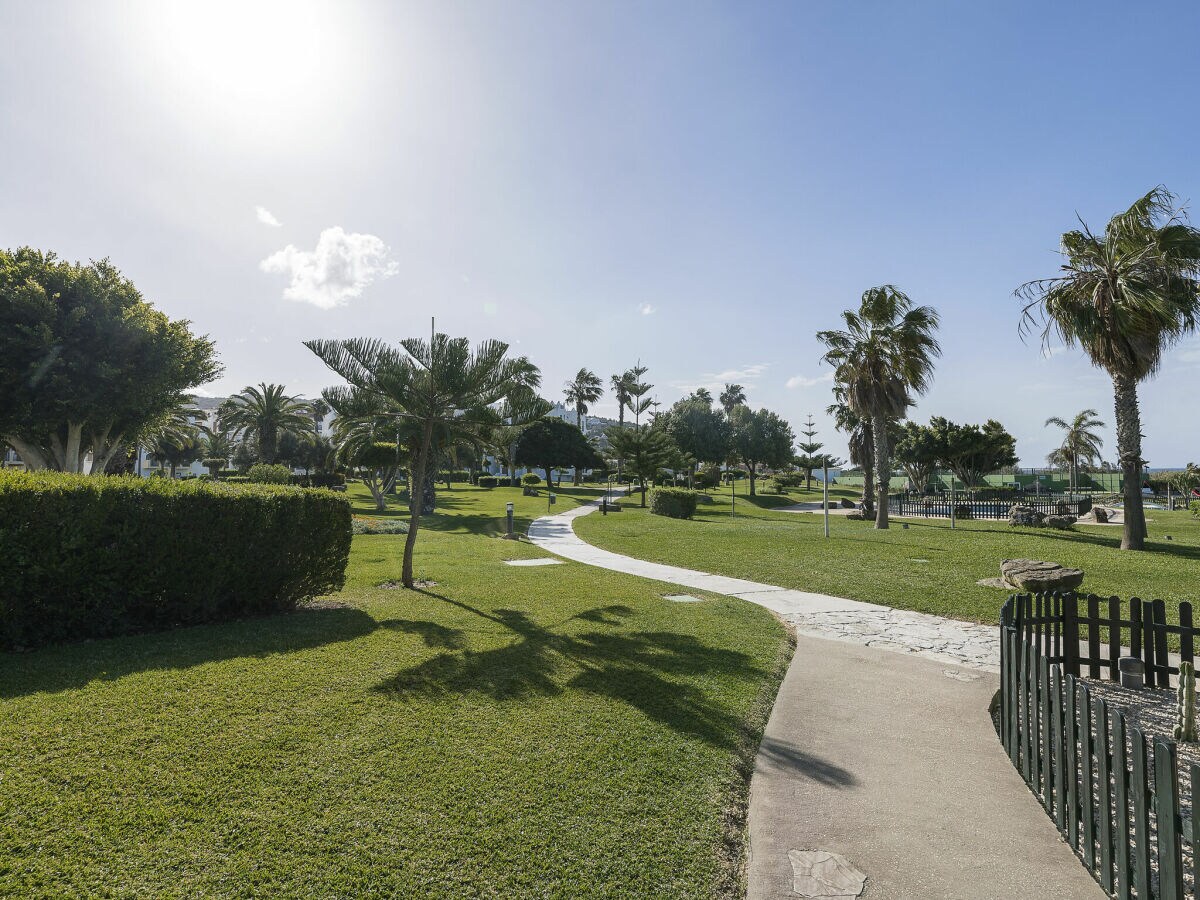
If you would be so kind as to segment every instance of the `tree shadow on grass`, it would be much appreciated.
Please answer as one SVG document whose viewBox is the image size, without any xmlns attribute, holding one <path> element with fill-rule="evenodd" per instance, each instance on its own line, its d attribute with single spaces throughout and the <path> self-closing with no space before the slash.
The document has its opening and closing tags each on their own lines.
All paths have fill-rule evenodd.
<svg viewBox="0 0 1200 900">
<path fill-rule="evenodd" d="M 157 670 L 180 670 L 208 663 L 243 657 L 263 657 L 300 651 L 366 636 L 378 626 L 373 617 L 354 607 L 322 607 L 258 618 L 180 628 L 163 632 L 133 635 L 46 647 L 28 653 L 0 653 L 0 698 L 11 698 L 39 692 L 51 693 L 81 688 L 95 681 L 113 681 L 132 674 Z"/>
<path fill-rule="evenodd" d="M 583 691 L 627 703 L 654 720 L 716 746 L 734 748 L 742 736 L 743 723 L 706 692 L 680 677 L 708 674 L 756 681 L 766 674 L 744 653 L 709 646 L 693 636 L 657 631 L 617 631 L 634 612 L 623 604 L 595 607 L 553 624 L 541 624 L 522 611 L 502 609 L 489 612 L 426 590 L 427 595 L 470 612 L 496 624 L 511 634 L 505 645 L 477 652 L 463 647 L 457 652 L 444 652 L 384 680 L 375 689 L 395 697 L 483 694 L 498 701 L 557 696 L 567 690 Z M 569 626 L 581 623 L 608 626 L 609 630 L 574 631 Z"/>
</svg>

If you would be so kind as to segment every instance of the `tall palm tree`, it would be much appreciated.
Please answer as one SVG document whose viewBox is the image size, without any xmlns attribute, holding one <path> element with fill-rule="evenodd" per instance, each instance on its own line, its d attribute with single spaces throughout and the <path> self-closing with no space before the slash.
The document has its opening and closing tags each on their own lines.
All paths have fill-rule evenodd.
<svg viewBox="0 0 1200 900">
<path fill-rule="evenodd" d="M 573 405 L 577 416 L 577 427 L 583 432 L 582 421 L 589 409 L 589 405 L 599 400 L 603 393 L 602 381 L 595 373 L 585 368 L 581 368 L 576 374 L 572 380 L 566 383 L 564 393 L 567 403 Z M 577 486 L 581 483 L 581 474 L 580 467 L 574 466 L 573 484 Z"/>
<path fill-rule="evenodd" d="M 217 427 L 206 426 L 200 428 L 198 438 L 203 461 L 212 476 L 216 476 L 221 468 L 225 467 L 235 450 L 235 445 L 229 434 Z"/>
<path fill-rule="evenodd" d="M 743 386 L 735 383 L 726 383 L 719 397 L 719 401 L 727 416 L 737 405 L 744 405 L 747 400 L 746 394 Z"/>
<path fill-rule="evenodd" d="M 1144 550 L 1146 529 L 1141 489 L 1142 458 L 1141 431 L 1137 384 L 1159 371 L 1165 351 L 1195 329 L 1200 312 L 1200 232 L 1189 224 L 1174 195 L 1160 185 L 1111 219 L 1101 235 L 1093 233 L 1086 225 L 1063 234 L 1060 251 L 1065 259 L 1059 276 L 1029 282 L 1017 289 L 1017 296 L 1025 300 L 1021 328 L 1023 333 L 1041 323 L 1044 344 L 1056 335 L 1068 347 L 1080 346 L 1095 366 L 1107 371 L 1113 382 L 1118 456 L 1123 473 L 1123 549 Z"/>
<path fill-rule="evenodd" d="M 268 464 L 275 463 L 279 436 L 284 431 L 299 432 L 312 430 L 311 405 L 295 397 L 287 395 L 283 385 L 261 383 L 258 387 L 247 387 L 224 402 L 218 410 L 218 426 L 237 433 L 243 441 L 254 440 L 257 444 L 261 461 Z"/>
<path fill-rule="evenodd" d="M 629 392 L 630 379 L 628 371 L 624 373 L 611 375 L 610 384 L 614 397 L 618 404 L 618 424 L 624 428 L 624 418 L 626 407 L 630 404 L 631 396 Z"/>
<path fill-rule="evenodd" d="M 1078 472 L 1081 464 L 1093 464 L 1100 458 L 1103 441 L 1094 429 L 1105 427 L 1105 423 L 1098 419 L 1098 412 L 1093 409 L 1085 409 L 1078 413 L 1069 421 L 1057 416 L 1052 416 L 1046 420 L 1045 425 L 1058 427 L 1064 431 L 1060 459 L 1067 464 L 1070 474 L 1070 488 L 1073 493 L 1078 488 Z"/>
<path fill-rule="evenodd" d="M 502 423 L 494 404 L 500 402 L 523 375 L 519 361 L 507 358 L 508 344 L 494 340 L 485 341 L 472 350 L 467 340 L 437 333 L 428 342 L 419 338 L 404 339 L 398 349 L 373 339 L 319 340 L 304 342 L 327 366 L 348 382 L 348 387 L 327 389 L 322 395 L 334 408 L 357 397 L 375 398 L 386 403 L 394 416 L 412 432 L 409 488 L 410 520 L 404 551 L 402 582 L 406 588 L 413 588 L 413 554 L 423 508 L 422 487 L 435 450 L 435 435 L 440 432 L 455 435 L 478 435 Z"/>
<path fill-rule="evenodd" d="M 844 330 L 821 331 L 817 336 L 829 348 L 822 359 L 835 367 L 835 381 L 844 387 L 848 404 L 855 413 L 870 420 L 873 432 L 877 503 L 875 528 L 888 529 L 888 493 L 890 486 L 891 462 L 889 446 L 888 422 L 900 420 L 914 401 L 913 395 L 925 392 L 931 380 L 934 360 L 940 353 L 940 347 L 934 335 L 939 322 L 938 312 L 929 306 L 915 307 L 908 296 L 891 284 L 865 290 L 858 311 L 843 312 Z"/>
</svg>

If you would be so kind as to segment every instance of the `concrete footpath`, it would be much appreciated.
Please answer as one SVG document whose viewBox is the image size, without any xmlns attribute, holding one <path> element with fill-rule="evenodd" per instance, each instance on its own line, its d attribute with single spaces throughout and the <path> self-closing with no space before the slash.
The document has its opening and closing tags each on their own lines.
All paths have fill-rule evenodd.
<svg viewBox="0 0 1200 900">
<path fill-rule="evenodd" d="M 797 626 L 797 649 L 775 703 L 756 762 L 750 790 L 748 900 L 887 898 L 891 900 L 1005 900 L 1047 898 L 1094 900 L 1105 895 L 1058 835 L 1054 826 L 1004 754 L 987 710 L 997 687 L 993 657 L 997 629 L 634 559 L 587 545 L 573 533 L 572 521 L 597 509 L 591 504 L 534 521 L 528 532 L 532 543 L 569 559 L 690 588 L 733 596 L 762 605 Z"/>
</svg>

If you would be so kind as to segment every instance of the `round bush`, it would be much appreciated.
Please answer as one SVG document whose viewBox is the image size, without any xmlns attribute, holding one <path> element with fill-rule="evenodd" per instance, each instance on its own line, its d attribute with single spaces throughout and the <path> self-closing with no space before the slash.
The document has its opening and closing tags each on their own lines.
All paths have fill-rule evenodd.
<svg viewBox="0 0 1200 900">
<path fill-rule="evenodd" d="M 260 484 L 276 484 L 285 485 L 290 483 L 292 478 L 291 470 L 287 466 L 278 464 L 271 465 L 260 463 L 252 466 L 248 471 L 246 476 L 249 482 Z"/>
<path fill-rule="evenodd" d="M 651 499 L 651 513 L 679 519 L 691 519 L 694 515 L 697 504 L 697 492 L 679 488 L 659 488 L 653 492 Z"/>
<path fill-rule="evenodd" d="M 527 473 L 521 477 L 521 485 L 528 487 L 533 487 L 541 484 L 542 480 L 539 476 L 533 473 Z"/>
</svg>

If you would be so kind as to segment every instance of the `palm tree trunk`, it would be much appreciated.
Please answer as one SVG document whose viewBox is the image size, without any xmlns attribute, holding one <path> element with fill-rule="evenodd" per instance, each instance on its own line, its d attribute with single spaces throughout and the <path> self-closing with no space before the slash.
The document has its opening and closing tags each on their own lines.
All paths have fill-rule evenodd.
<svg viewBox="0 0 1200 900">
<path fill-rule="evenodd" d="M 875 529 L 888 529 L 888 495 L 890 488 L 890 453 L 888 445 L 887 420 L 880 412 L 872 413 L 872 426 L 874 442 L 874 452 L 877 480 L 875 485 L 877 501 Z"/>
<path fill-rule="evenodd" d="M 274 429 L 264 428 L 259 431 L 259 445 L 261 461 L 266 464 L 273 464 L 275 460 L 277 440 Z"/>
<path fill-rule="evenodd" d="M 573 486 L 581 486 L 581 469 L 579 465 L 575 465 L 573 468 Z M 582 427 L 581 423 L 582 413 L 579 407 L 577 407 L 577 428 L 582 432 Z"/>
<path fill-rule="evenodd" d="M 1113 375 L 1118 454 L 1123 474 L 1123 533 L 1121 549 L 1144 550 L 1146 527 L 1141 489 L 1141 463 L 1142 455 L 1140 421 L 1136 380 L 1127 376 Z"/>
<path fill-rule="evenodd" d="M 406 538 L 403 558 L 402 581 L 404 587 L 411 589 L 414 583 L 413 574 L 413 555 L 424 498 L 423 486 L 425 481 L 425 472 L 432 442 L 433 422 L 426 422 L 421 445 L 413 461 L 409 487 L 409 509 L 410 513 L 409 528 Z"/>
</svg>

